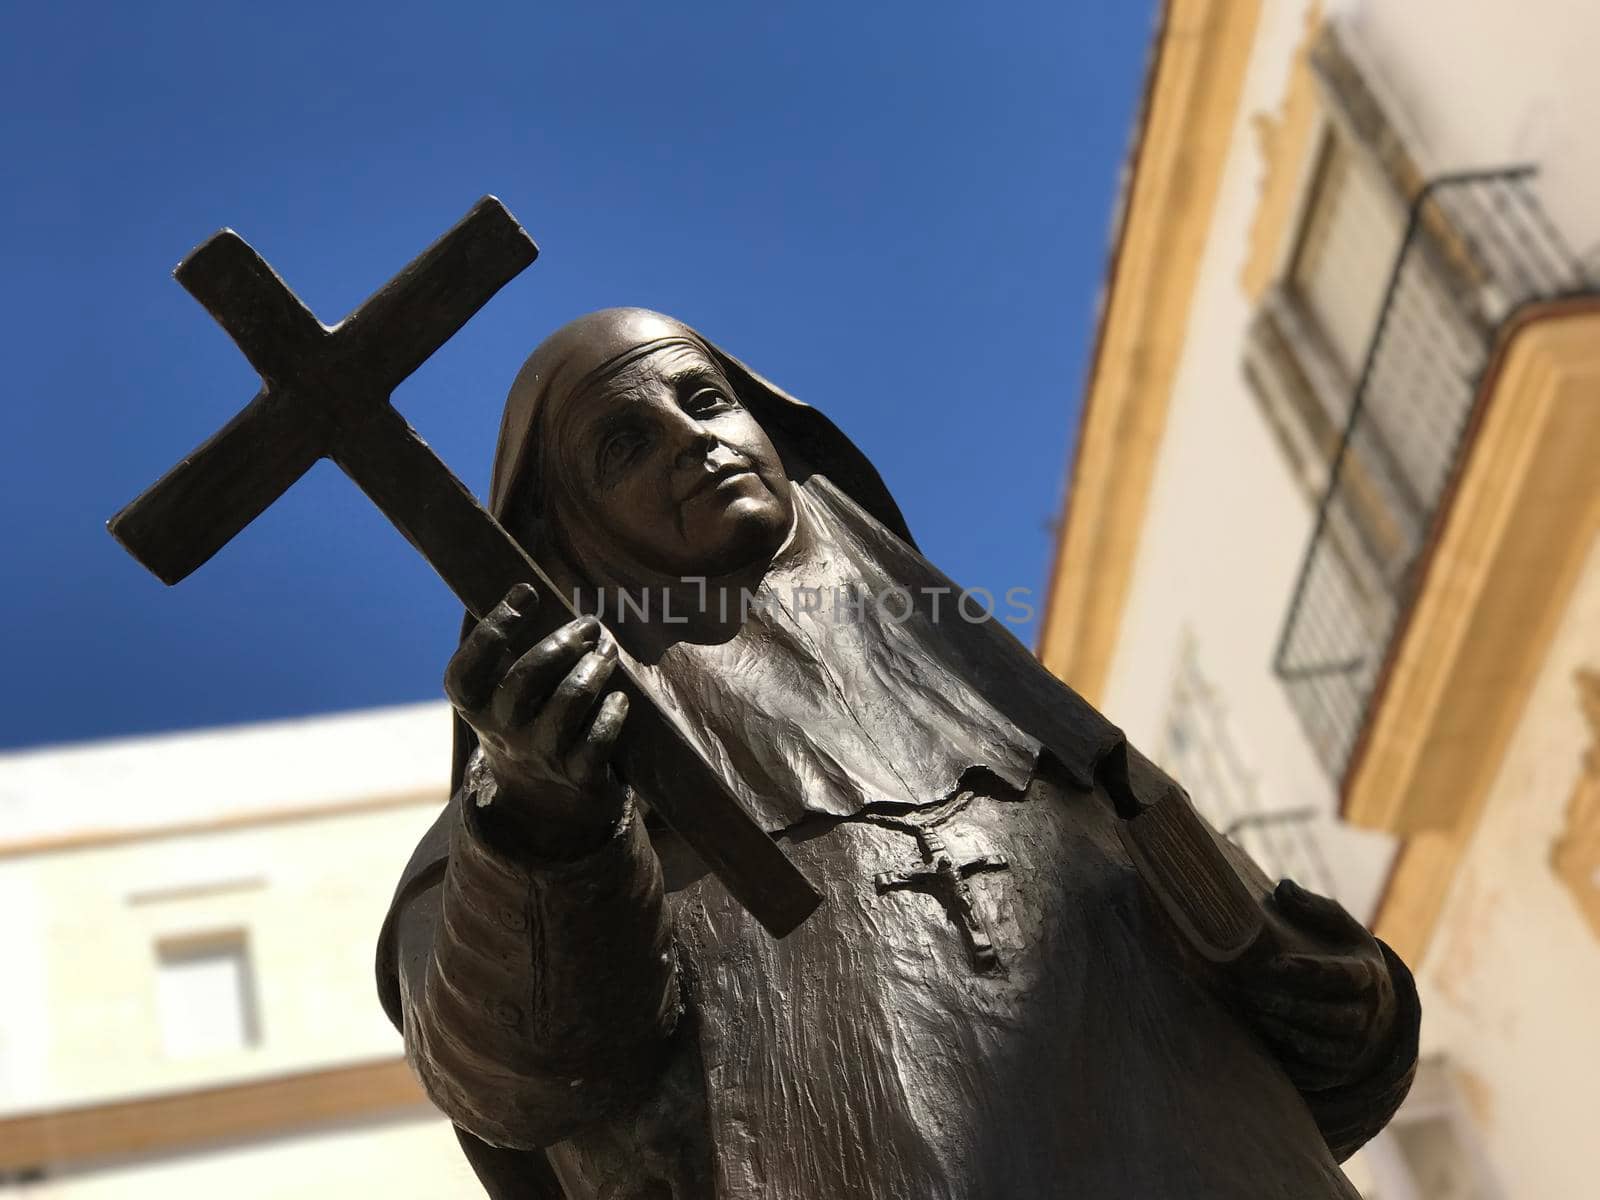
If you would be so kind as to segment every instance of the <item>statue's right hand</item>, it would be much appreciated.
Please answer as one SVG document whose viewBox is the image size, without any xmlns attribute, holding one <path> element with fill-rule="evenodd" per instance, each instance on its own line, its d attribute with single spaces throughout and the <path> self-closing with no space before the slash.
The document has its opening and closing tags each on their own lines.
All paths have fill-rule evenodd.
<svg viewBox="0 0 1600 1200">
<path fill-rule="evenodd" d="M 446 668 L 445 690 L 456 710 L 476 732 L 501 796 L 535 824 L 578 828 L 606 826 L 620 809 L 622 790 L 609 763 L 627 713 L 627 698 L 620 692 L 603 693 L 616 664 L 616 645 L 592 616 L 574 619 L 541 639 L 534 618 L 539 599 L 531 585 L 519 584 L 469 632 Z"/>
</svg>

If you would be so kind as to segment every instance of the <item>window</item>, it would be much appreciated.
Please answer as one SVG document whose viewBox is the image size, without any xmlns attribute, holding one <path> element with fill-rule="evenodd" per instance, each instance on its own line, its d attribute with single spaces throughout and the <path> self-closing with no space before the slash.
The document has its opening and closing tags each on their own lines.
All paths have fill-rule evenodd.
<svg viewBox="0 0 1600 1200">
<path fill-rule="evenodd" d="M 1460 426 L 1463 387 L 1470 392 L 1513 291 L 1559 292 L 1562 281 L 1533 268 L 1543 258 L 1519 241 L 1526 198 L 1507 181 L 1458 177 L 1450 186 L 1428 188 L 1364 66 L 1357 42 L 1341 35 L 1335 23 L 1320 33 L 1310 56 L 1323 116 L 1277 282 L 1264 293 L 1245 342 L 1244 374 L 1308 499 L 1321 500 L 1360 389 L 1362 410 L 1340 469 L 1349 526 L 1341 549 L 1356 574 L 1371 574 L 1388 591 L 1399 586 L 1428 521 L 1430 499 L 1444 482 Z M 1408 231 L 1413 205 L 1422 196 L 1415 229 Z M 1531 228 L 1548 222 L 1530 209 Z"/>
<path fill-rule="evenodd" d="M 1295 217 L 1281 250 L 1276 283 L 1267 289 L 1246 340 L 1245 375 L 1309 500 L 1317 500 L 1328 483 L 1327 470 L 1340 443 L 1405 235 L 1409 199 L 1419 185 L 1416 167 L 1359 62 L 1355 47 L 1330 23 L 1317 34 L 1307 60 L 1314 80 L 1319 115 Z"/>
<path fill-rule="evenodd" d="M 1294 245 L 1280 281 L 1266 292 L 1246 336 L 1243 373 L 1307 502 L 1318 504 L 1328 487 L 1404 238 L 1406 210 L 1396 186 L 1371 150 L 1355 141 L 1348 127 L 1331 120 L 1323 133 Z M 1410 483 L 1415 474 L 1397 430 L 1371 419 L 1359 426 L 1339 467 L 1341 503 L 1329 511 L 1325 535 L 1342 568 L 1343 609 L 1358 626 L 1380 631 L 1387 621 L 1390 598 L 1409 559 L 1413 531 L 1422 521 L 1422 507 Z"/>
<path fill-rule="evenodd" d="M 1397 193 L 1342 133 L 1331 132 L 1326 136 L 1313 182 L 1300 238 L 1288 275 L 1290 289 L 1304 311 L 1312 318 L 1336 369 L 1350 386 L 1359 377 L 1403 234 L 1405 215 Z"/>
<path fill-rule="evenodd" d="M 157 944 L 157 1005 L 163 1053 L 169 1058 L 180 1059 L 224 1054 L 247 1049 L 259 1041 L 254 982 L 245 932 L 234 930 L 160 940 Z"/>
<path fill-rule="evenodd" d="M 1411 598 L 1500 323 L 1519 303 L 1584 289 L 1585 284 L 1539 203 L 1524 165 L 1441 171 L 1429 183 L 1407 147 L 1358 44 L 1332 23 L 1320 28 L 1306 55 L 1318 113 L 1294 172 L 1277 171 L 1299 189 L 1298 200 L 1281 186 L 1271 211 L 1291 214 L 1288 228 L 1271 222 L 1249 277 L 1263 284 L 1243 348 L 1243 375 L 1315 516 L 1272 663 L 1314 751 L 1334 779 L 1346 772 L 1394 634 Z"/>
</svg>

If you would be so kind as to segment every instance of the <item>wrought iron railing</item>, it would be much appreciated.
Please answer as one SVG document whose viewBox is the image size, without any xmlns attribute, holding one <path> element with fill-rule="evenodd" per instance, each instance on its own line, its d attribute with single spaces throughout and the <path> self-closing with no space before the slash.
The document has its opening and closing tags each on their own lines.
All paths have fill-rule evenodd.
<svg viewBox="0 0 1600 1200">
<path fill-rule="evenodd" d="M 1452 174 L 1429 182 L 1414 201 L 1334 457 L 1275 654 L 1274 667 L 1319 758 L 1335 779 L 1343 776 L 1397 624 L 1414 596 L 1420 559 L 1451 475 L 1498 332 L 1522 305 L 1591 290 L 1583 270 L 1552 225 L 1531 188 L 1531 167 Z"/>
<path fill-rule="evenodd" d="M 1272 879 L 1291 878 L 1313 891 L 1336 896 L 1341 890 L 1321 845 L 1332 814 L 1324 807 L 1309 805 L 1274 807 L 1262 794 L 1259 774 L 1234 735 L 1228 713 L 1211 681 L 1201 672 L 1195 635 L 1185 632 L 1159 755 L 1161 764 L 1185 785 L 1198 809 L 1214 827 L 1241 846 Z"/>
</svg>

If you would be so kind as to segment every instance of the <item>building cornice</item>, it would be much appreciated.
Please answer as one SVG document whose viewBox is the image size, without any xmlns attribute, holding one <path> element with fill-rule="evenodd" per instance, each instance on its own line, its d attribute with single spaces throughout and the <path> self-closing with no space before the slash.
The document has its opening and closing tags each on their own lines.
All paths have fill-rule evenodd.
<svg viewBox="0 0 1600 1200">
<path fill-rule="evenodd" d="M 0 752 L 0 808 L 6 816 L 0 832 L 0 859 L 344 815 L 365 810 L 444 802 L 448 794 L 451 725 L 449 704 L 435 702 Z"/>
<path fill-rule="evenodd" d="M 427 805 L 439 810 L 449 799 L 443 786 L 350 799 L 330 800 L 307 804 L 236 811 L 209 818 L 168 821 L 122 827 L 74 829 L 16 838 L 0 838 L 0 860 L 29 856 L 98 849 L 167 838 L 221 834 L 240 830 L 344 817 L 393 809 Z"/>
<path fill-rule="evenodd" d="M 338 1122 L 414 1110 L 427 1102 L 403 1058 L 386 1059 L 199 1089 L 0 1118 L 0 1170 L 17 1170 L 65 1163 L 172 1153 L 205 1144 L 287 1133 Z"/>
<path fill-rule="evenodd" d="M 1276 113 L 1255 113 L 1253 124 L 1263 168 L 1260 196 L 1247 238 L 1245 262 L 1240 275 L 1240 284 L 1253 306 L 1261 303 L 1274 281 L 1282 277 L 1289 251 L 1296 241 L 1290 234 L 1300 219 L 1309 177 L 1317 161 L 1312 149 L 1326 120 L 1311 62 L 1312 52 L 1323 29 L 1321 3 L 1313 3 L 1306 11 L 1303 35 L 1291 62 L 1288 82 Z"/>
<path fill-rule="evenodd" d="M 1039 643 L 1039 656 L 1047 667 L 1093 701 L 1103 691 L 1127 594 L 1201 260 L 1232 138 L 1261 5 L 1259 0 L 1168 0 L 1158 36 L 1126 203 L 1108 274 L 1107 291 L 1085 393 L 1066 507 L 1049 581 Z"/>
<path fill-rule="evenodd" d="M 1584 297 L 1535 305 L 1521 314 L 1501 338 L 1479 392 L 1454 481 L 1439 508 L 1432 538 L 1423 558 L 1415 597 L 1395 635 L 1342 786 L 1343 815 L 1349 822 L 1407 836 L 1378 914 L 1377 931 L 1406 957 L 1415 958 L 1425 946 L 1575 583 L 1600 524 L 1600 350 L 1600 298 Z"/>
</svg>

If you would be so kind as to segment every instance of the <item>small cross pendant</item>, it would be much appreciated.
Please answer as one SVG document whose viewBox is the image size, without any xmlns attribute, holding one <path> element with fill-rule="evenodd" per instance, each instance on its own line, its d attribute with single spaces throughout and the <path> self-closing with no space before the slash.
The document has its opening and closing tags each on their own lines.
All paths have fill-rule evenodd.
<svg viewBox="0 0 1600 1200">
<path fill-rule="evenodd" d="M 1009 864 L 1003 857 L 985 856 L 957 865 L 941 839 L 931 831 L 920 829 L 915 831 L 922 859 L 900 871 L 882 872 L 875 876 L 876 892 L 881 895 L 894 890 L 912 890 L 932 895 L 940 902 L 962 935 L 974 968 L 979 974 L 999 974 L 1002 966 L 987 926 L 977 908 L 972 890 L 967 881 L 975 873 L 1008 869 Z"/>
</svg>

